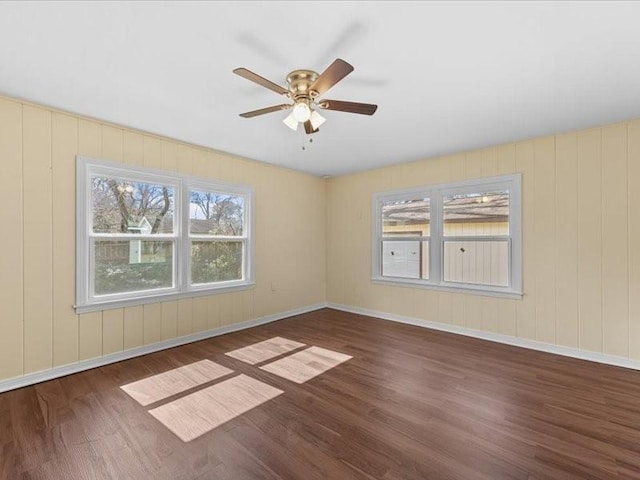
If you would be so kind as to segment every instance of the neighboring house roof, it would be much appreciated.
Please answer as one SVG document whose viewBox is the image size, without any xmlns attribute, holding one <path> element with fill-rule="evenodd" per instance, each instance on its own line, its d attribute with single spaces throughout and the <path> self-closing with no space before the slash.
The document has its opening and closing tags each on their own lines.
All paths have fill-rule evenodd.
<svg viewBox="0 0 640 480">
<path fill-rule="evenodd" d="M 147 234 L 151 232 L 152 228 L 152 224 L 148 221 L 146 217 L 143 217 L 142 219 L 137 226 L 133 225 L 128 226 L 128 231 L 135 233 Z"/>
<path fill-rule="evenodd" d="M 462 196 L 458 198 L 449 198 L 444 206 L 444 211 L 447 223 L 472 222 L 504 222 L 508 220 L 509 210 L 509 194 L 490 194 L 474 196 Z M 400 202 L 384 206 L 382 214 L 384 222 L 397 222 L 401 224 L 418 224 L 425 223 L 429 217 L 430 204 L 426 200 L 416 200 L 409 202 Z"/>
</svg>

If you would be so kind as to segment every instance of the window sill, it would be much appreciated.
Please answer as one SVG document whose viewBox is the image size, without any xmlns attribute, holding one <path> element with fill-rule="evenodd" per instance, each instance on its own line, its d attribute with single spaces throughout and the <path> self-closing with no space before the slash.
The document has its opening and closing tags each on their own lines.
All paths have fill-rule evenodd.
<svg viewBox="0 0 640 480">
<path fill-rule="evenodd" d="M 174 292 L 135 298 L 100 301 L 82 305 L 74 305 L 76 314 L 80 314 L 112 309 L 149 304 L 203 296 L 214 295 L 238 291 L 248 290 L 255 287 L 255 281 L 250 281 L 238 284 L 208 288 L 198 288 L 183 292 Z"/>
<path fill-rule="evenodd" d="M 499 298 L 522 299 L 524 294 L 518 291 L 487 287 L 476 285 L 462 286 L 446 284 L 447 285 L 432 283 L 428 283 L 424 281 L 408 279 L 391 279 L 383 277 L 374 277 L 371 282 L 376 284 L 428 289 L 433 290 L 476 295 L 486 296 Z"/>
</svg>

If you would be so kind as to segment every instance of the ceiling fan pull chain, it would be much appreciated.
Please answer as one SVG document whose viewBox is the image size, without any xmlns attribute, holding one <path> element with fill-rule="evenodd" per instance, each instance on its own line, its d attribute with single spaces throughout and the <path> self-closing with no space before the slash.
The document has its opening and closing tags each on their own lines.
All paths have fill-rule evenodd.
<svg viewBox="0 0 640 480">
<path fill-rule="evenodd" d="M 303 136 L 302 146 L 302 150 L 305 151 L 307 150 L 307 148 L 305 144 L 305 139 Z M 313 137 L 309 137 L 308 142 L 309 144 L 313 144 Z M 308 146 L 311 147 L 311 145 Z"/>
</svg>

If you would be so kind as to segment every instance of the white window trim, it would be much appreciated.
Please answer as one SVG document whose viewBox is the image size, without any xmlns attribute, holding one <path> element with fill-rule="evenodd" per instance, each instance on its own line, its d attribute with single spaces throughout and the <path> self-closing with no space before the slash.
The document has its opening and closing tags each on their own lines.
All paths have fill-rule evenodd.
<svg viewBox="0 0 640 480">
<path fill-rule="evenodd" d="M 248 289 L 255 285 L 254 274 L 255 252 L 253 234 L 254 230 L 254 190 L 251 186 L 231 184 L 172 172 L 76 156 L 76 300 L 75 313 L 84 313 L 112 308 L 117 308 Z M 129 235 L 97 234 L 88 232 L 92 225 L 91 192 L 90 177 L 95 174 L 116 178 L 141 180 L 175 187 L 174 210 L 174 234 L 154 234 L 152 240 L 172 240 L 174 245 L 175 286 L 153 290 L 91 297 L 93 276 L 89 274 L 92 260 L 91 249 L 94 238 L 109 238 L 128 239 Z M 191 285 L 189 276 L 191 256 L 190 251 L 191 241 L 201 236 L 189 236 L 188 230 L 189 218 L 189 190 L 208 191 L 242 196 L 244 200 L 244 216 L 243 235 L 238 237 L 218 237 L 202 236 L 207 241 L 232 239 L 243 242 L 243 279 L 216 283 Z M 151 236 L 134 235 L 136 240 L 146 239 Z"/>
<path fill-rule="evenodd" d="M 515 174 L 467 180 L 453 183 L 441 184 L 377 193 L 373 195 L 372 248 L 372 283 L 425 288 L 429 289 L 506 298 L 522 298 L 522 243 L 521 174 Z M 455 283 L 444 281 L 442 272 L 444 243 L 442 228 L 442 199 L 445 195 L 472 192 L 477 192 L 479 188 L 488 190 L 506 188 L 510 191 L 509 210 L 510 236 L 499 236 L 500 239 L 510 238 L 510 258 L 509 287 Z M 430 198 L 430 243 L 429 280 L 382 276 L 382 232 L 381 207 L 384 202 L 409 199 L 412 198 Z M 464 237 L 464 240 L 486 240 L 490 237 Z M 459 237 L 446 237 L 448 241 Z M 394 237 L 385 237 L 386 240 Z"/>
</svg>

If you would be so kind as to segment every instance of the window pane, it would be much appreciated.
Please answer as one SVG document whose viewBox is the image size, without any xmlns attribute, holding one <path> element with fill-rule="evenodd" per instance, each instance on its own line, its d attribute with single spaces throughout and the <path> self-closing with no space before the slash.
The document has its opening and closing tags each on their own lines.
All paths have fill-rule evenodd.
<svg viewBox="0 0 640 480">
<path fill-rule="evenodd" d="M 487 241 L 444 241 L 444 281 L 497 286 L 509 286 L 509 240 Z"/>
<path fill-rule="evenodd" d="M 94 176 L 91 180 L 91 187 L 93 222 L 93 232 L 97 233 L 150 234 L 173 234 L 175 187 L 157 184 L 136 182 L 112 178 Z"/>
<path fill-rule="evenodd" d="M 189 233 L 196 235 L 243 236 L 244 212 L 244 197 L 210 192 L 194 191 L 190 191 L 190 216 Z"/>
<path fill-rule="evenodd" d="M 444 236 L 458 236 L 509 235 L 509 191 L 504 191 L 470 193 L 458 195 L 451 195 L 443 197 L 444 215 Z"/>
<path fill-rule="evenodd" d="M 243 278 L 242 272 L 243 242 L 223 242 L 193 241 L 191 248 L 191 284 L 201 284 L 235 280 L 239 280 Z"/>
<path fill-rule="evenodd" d="M 416 279 L 429 279 L 429 241 L 382 241 L 382 276 Z"/>
<path fill-rule="evenodd" d="M 410 200 L 383 202 L 381 212 L 382 214 L 383 236 L 429 236 L 430 207 L 430 203 L 428 198 Z"/>
<path fill-rule="evenodd" d="M 94 281 L 95 295 L 104 295 L 173 287 L 173 241 L 158 241 L 136 240 L 127 241 L 115 240 L 96 240 L 94 244 Z"/>
</svg>

